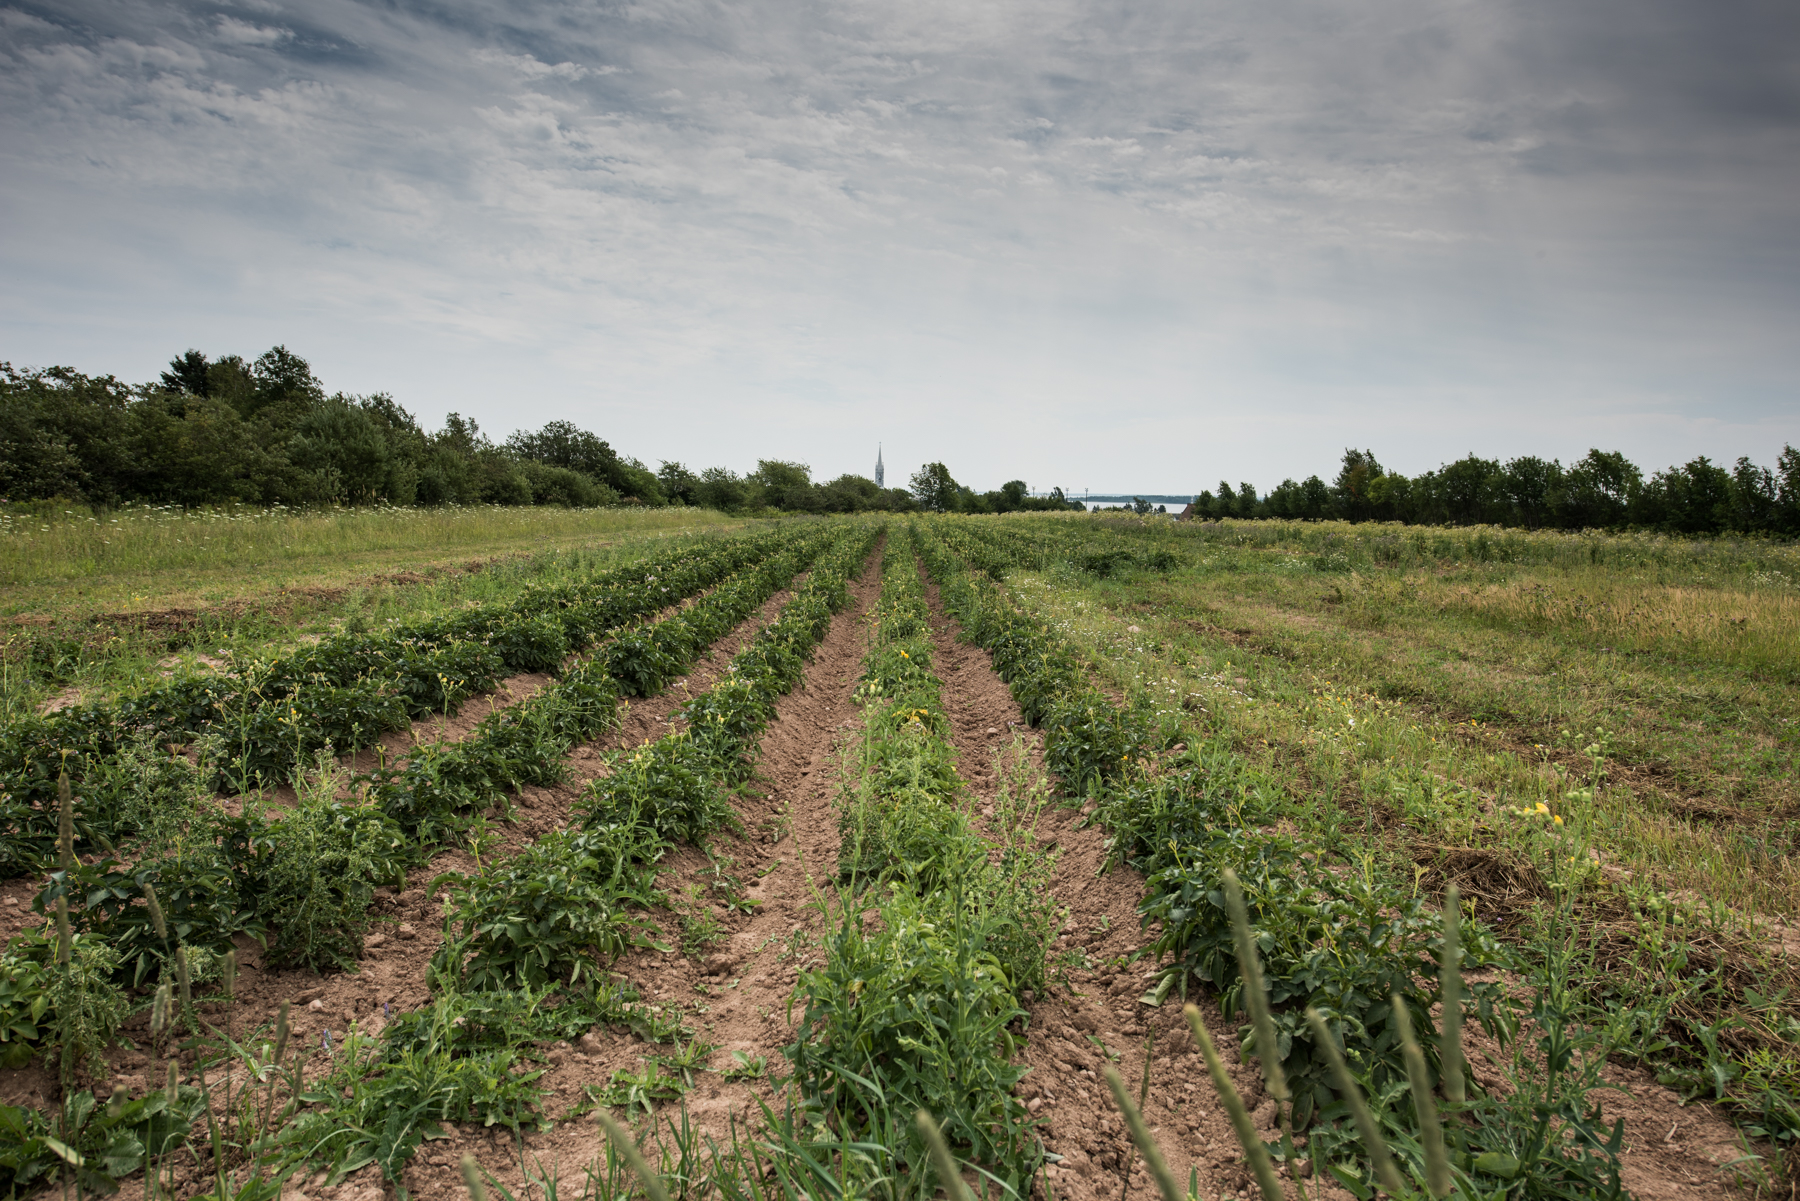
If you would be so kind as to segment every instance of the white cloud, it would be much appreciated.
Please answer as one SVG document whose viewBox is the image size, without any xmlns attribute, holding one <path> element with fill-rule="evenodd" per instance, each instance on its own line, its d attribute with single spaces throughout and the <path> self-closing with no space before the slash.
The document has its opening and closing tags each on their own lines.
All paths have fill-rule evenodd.
<svg viewBox="0 0 1800 1201">
<path fill-rule="evenodd" d="M 216 32 L 218 37 L 227 42 L 248 46 L 272 46 L 292 38 L 292 30 L 276 27 L 260 26 L 238 20 L 227 15 L 220 15 L 216 20 Z"/>
<path fill-rule="evenodd" d="M 1578 455 L 1616 413 L 1654 407 L 1669 420 L 1618 426 L 1618 443 L 1655 464 L 1693 444 L 1732 457 L 1792 419 L 1796 286 L 1796 105 L 1778 65 L 1794 31 L 1763 29 L 1763 52 L 1686 29 L 1675 6 L 1598 37 L 1606 13 L 1385 0 L 1351 11 L 1314 4 L 1277 16 L 1243 1 L 1143 3 L 1128 12 L 1082 3 L 642 3 L 615 9 L 467 5 L 453 17 L 329 0 L 301 8 L 231 5 L 256 21 L 152 0 L 80 0 L 67 24 L 0 8 L 0 197 L 14 232 L 0 252 L 14 295 L 0 303 L 10 357 L 145 377 L 185 345 L 250 353 L 277 340 L 313 357 L 334 387 L 390 390 L 429 416 L 455 407 L 498 429 L 560 417 L 588 421 L 635 454 L 705 463 L 793 453 L 816 463 L 900 428 L 976 482 L 1091 472 L 1095 486 L 1181 487 L 1236 462 L 1258 479 L 1319 469 L 1350 439 L 1414 470 L 1469 446 Z"/>
</svg>

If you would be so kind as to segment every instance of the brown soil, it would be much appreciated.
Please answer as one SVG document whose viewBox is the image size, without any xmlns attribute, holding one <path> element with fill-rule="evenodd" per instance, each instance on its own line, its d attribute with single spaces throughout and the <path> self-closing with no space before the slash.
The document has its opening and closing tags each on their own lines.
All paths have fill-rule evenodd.
<svg viewBox="0 0 1800 1201">
<path fill-rule="evenodd" d="M 1023 1097 L 1042 1122 L 1046 1146 L 1062 1160 L 1049 1174 L 1059 1199 L 1116 1198 L 1129 1169 L 1133 1193 L 1151 1194 L 1099 1072 L 1112 1060 L 1135 1094 L 1149 1070 L 1147 1118 L 1179 1179 L 1196 1170 L 1204 1196 L 1252 1196 L 1239 1151 L 1174 999 L 1155 1009 L 1140 1002 L 1153 964 L 1132 958 L 1149 941 L 1135 919 L 1145 881 L 1127 868 L 1100 874 L 1105 837 L 1070 806 L 1048 809 L 1037 831 L 1045 852 L 1058 855 L 1052 887 L 1068 914 L 1054 954 L 1076 960 L 1047 996 L 1031 999 Z M 760 904 L 750 915 L 713 909 L 723 937 L 699 955 L 639 951 L 613 965 L 651 1000 L 684 1006 L 690 1025 L 717 1047 L 709 1066 L 723 1070 L 739 1051 L 779 1072 L 793 1031 L 788 1008 L 799 969 L 814 961 L 837 850 L 836 757 L 861 718 L 851 696 L 866 647 L 865 619 L 879 592 L 878 555 L 851 588 L 855 603 L 834 621 L 798 688 L 781 699 L 761 744 L 757 776 L 738 801 L 743 833 L 715 840 L 713 853 Z M 272 1019 L 281 999 L 296 1002 L 296 1044 L 317 1048 L 323 1029 L 339 1039 L 348 1022 L 379 1030 L 385 1004 L 401 1011 L 428 1001 L 425 966 L 442 939 L 442 912 L 425 885 L 441 871 L 472 872 L 479 866 L 467 851 L 451 849 L 376 904 L 379 923 L 359 972 L 322 978 L 261 970 L 254 945 L 244 946 L 239 1002 L 225 1018 L 239 1031 Z M 1609 1118 L 1626 1118 L 1625 1182 L 1644 1201 L 1733 1196 L 1723 1165 L 1738 1155 L 1731 1124 L 1706 1106 L 1686 1106 L 1641 1073 L 1612 1070 L 1611 1079 L 1630 1091 L 1600 1096 Z M 979 810 L 990 806 L 1000 782 L 999 756 L 1021 752 L 1041 771 L 1041 748 L 983 651 L 958 641 L 932 590 L 932 635 L 955 745 Z M 630 707 L 620 730 L 571 754 L 568 784 L 524 791 L 492 854 L 505 854 L 561 825 L 603 750 L 658 738 L 687 694 L 707 687 L 737 649 L 787 598 L 781 595 L 719 645 L 681 686 Z M 617 1029 L 595 1028 L 575 1046 L 558 1045 L 548 1056 L 546 1111 L 558 1116 L 619 1069 L 638 1069 L 659 1049 Z M 456 1163 L 467 1152 L 520 1196 L 519 1156 L 507 1139 L 469 1123 L 420 1148 L 403 1180 L 414 1198 L 463 1197 Z M 687 1100 L 687 1116 L 700 1131 L 724 1142 L 772 1092 L 765 1081 L 731 1083 L 707 1074 Z M 565 1181 L 578 1182 L 603 1151 L 595 1123 L 585 1117 L 524 1139 L 526 1162 L 555 1165 Z M 1234 1024 L 1220 1021 L 1216 1000 L 1197 998 L 1263 1133 L 1271 1135 L 1273 1112 L 1254 1069 L 1238 1063 Z M 291 1180 L 285 1201 L 371 1201 L 394 1194 L 370 1169 L 332 1189 L 319 1178 Z M 42 1105 L 54 1093 L 48 1076 L 33 1070 L 0 1073 L 0 1101 Z M 661 865 L 659 884 L 676 897 L 708 863 L 702 852 L 686 847 Z M 143 1053 L 122 1050 L 112 1055 L 109 1080 L 143 1088 L 160 1067 Z M 0 924 L 6 921 L 5 900 L 31 896 L 14 882 L 0 887 Z M 670 946 L 680 944 L 680 917 L 658 913 Z M 1315 1183 L 1310 1195 L 1340 1201 L 1349 1194 Z M 1477 1061 L 1484 1083 L 1500 1083 L 1492 1067 Z"/>
</svg>

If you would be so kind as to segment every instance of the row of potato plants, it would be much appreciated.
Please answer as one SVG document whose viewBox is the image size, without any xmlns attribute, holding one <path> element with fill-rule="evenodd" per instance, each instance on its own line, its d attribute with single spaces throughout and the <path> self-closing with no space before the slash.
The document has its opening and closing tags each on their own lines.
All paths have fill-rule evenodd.
<svg viewBox="0 0 1800 1201">
<path fill-rule="evenodd" d="M 527 701 L 489 714 L 468 737 L 420 746 L 404 763 L 345 779 L 325 770 L 332 793 L 345 792 L 350 802 L 328 795 L 284 813 L 247 808 L 235 816 L 211 806 L 181 805 L 183 760 L 165 760 L 171 786 L 159 799 L 192 819 L 163 854 L 161 845 L 139 846 L 129 868 L 112 856 L 52 873 L 33 906 L 45 913 L 64 895 L 76 905 L 76 931 L 97 936 L 118 959 L 114 979 L 135 986 L 164 975 L 174 943 L 154 934 L 142 890 L 151 886 L 180 943 L 222 954 L 240 932 L 268 938 L 270 964 L 314 969 L 353 964 L 361 952 L 361 916 L 376 884 L 397 876 L 519 787 L 558 781 L 567 750 L 614 725 L 620 692 L 638 686 L 629 667 L 620 681 L 609 645 L 593 658 L 577 661 Z M 826 541 L 817 534 L 725 582 L 695 604 L 633 635 L 684 648 L 685 661 L 743 620 L 810 562 Z M 327 894 L 304 906 L 289 893 L 320 888 Z M 170 813 L 145 818 L 159 828 L 172 827 Z M 198 790 L 190 768 L 185 782 L 190 796 Z M 281 886 L 298 869 L 302 883 Z"/>
<path fill-rule="evenodd" d="M 1284 806 L 1281 787 L 1222 738 L 1160 719 L 1143 698 L 1114 699 L 1095 684 L 1079 650 L 1052 625 L 1029 614 L 997 578 L 1019 562 L 1003 532 L 942 518 L 931 522 L 921 548 L 946 606 L 972 641 L 988 650 L 1030 722 L 1044 731 L 1047 758 L 1068 791 L 1095 801 L 1094 821 L 1108 830 L 1113 860 L 1141 869 L 1148 879 L 1140 914 L 1155 936 L 1148 950 L 1164 971 L 1143 1002 L 1157 1005 L 1195 980 L 1211 987 L 1227 1017 L 1244 1013 L 1245 995 L 1223 883 L 1228 871 L 1241 880 L 1271 1002 L 1276 1055 L 1293 1090 L 1290 1125 L 1308 1133 L 1307 1156 L 1366 1196 L 1377 1186 L 1369 1160 L 1333 1082 L 1329 1053 L 1303 1015 L 1311 1007 L 1325 1016 L 1328 1035 L 1397 1134 L 1396 1148 L 1416 1181 L 1425 1171 L 1393 1000 L 1397 997 L 1414 1027 L 1430 1031 L 1439 993 L 1442 926 L 1410 881 L 1334 861 L 1325 846 L 1279 828 Z M 1539 989 L 1529 1014 L 1495 985 L 1476 985 L 1467 1001 L 1467 1012 L 1506 1046 L 1523 1026 L 1535 1032 L 1543 1065 L 1536 1084 L 1501 1097 L 1485 1093 L 1460 1068 L 1463 1133 L 1456 1169 L 1472 1196 L 1617 1196 L 1619 1127 L 1605 1128 L 1580 1086 L 1599 1070 L 1569 1019 L 1570 998 L 1558 986 Z M 1464 938 L 1465 963 L 1510 963 L 1493 935 L 1474 926 Z M 1245 1054 L 1257 1052 L 1254 1035 L 1244 1027 Z M 1277 1153 L 1291 1159 L 1299 1154 L 1290 1138 Z"/>
<path fill-rule="evenodd" d="M 495 686 L 507 672 L 549 670 L 618 628 L 678 602 L 808 536 L 801 525 L 739 538 L 675 544 L 646 559 L 584 581 L 525 588 L 518 597 L 453 614 L 396 625 L 378 633 L 342 633 L 284 657 L 235 664 L 225 672 L 192 675 L 127 696 L 15 721 L 0 731 L 0 875 L 17 876 L 45 863 L 56 838 L 58 778 L 67 775 L 78 794 L 77 831 L 85 841 L 116 842 L 134 835 L 144 812 L 135 795 L 157 746 L 199 743 L 212 789 L 235 792 L 296 776 L 323 746 L 350 751 L 429 712 L 441 712 Z"/>
<path fill-rule="evenodd" d="M 660 945 L 649 912 L 668 901 L 656 887 L 655 864 L 676 841 L 697 841 L 736 822 L 729 795 L 752 771 L 757 743 L 779 697 L 795 685 L 835 613 L 848 603 L 847 581 L 867 557 L 877 529 L 857 523 L 834 527 L 795 595 L 730 663 L 717 685 L 689 700 L 678 713 L 683 727 L 643 746 L 610 753 L 576 807 L 573 823 L 467 877 L 450 877 L 444 942 L 432 964 L 433 1003 L 391 1024 L 379 1038 L 353 1038 L 335 1074 L 308 1095 L 313 1103 L 280 1136 L 280 1154 L 328 1166 L 336 1178 L 372 1162 L 396 1182 L 413 1150 L 445 1121 L 475 1120 L 520 1131 L 546 1126 L 533 1065 L 543 1042 L 572 1038 L 599 1023 L 626 1024 L 653 1041 L 676 1041 L 683 1032 L 678 1015 L 647 1005 L 636 990 L 608 970 L 619 955 L 631 947 Z M 633 673 L 654 653 L 664 678 L 694 654 L 706 625 L 694 622 L 686 639 L 647 631 L 628 654 Z M 652 1092 L 665 1083 L 653 1068 Z"/>
<path fill-rule="evenodd" d="M 940 680 L 933 672 L 926 601 L 910 529 L 891 535 L 884 557 L 883 584 L 858 693 L 865 715 L 838 800 L 841 838 L 834 920 L 825 940 L 823 965 L 801 974 L 796 993 L 804 1008 L 795 1043 L 787 1049 L 799 1106 L 818 1139 L 779 1158 L 776 1166 L 795 1194 L 811 1187 L 801 1166 L 831 1161 L 839 1195 L 932 1196 L 938 1186 L 915 1114 L 930 1112 L 965 1163 L 1012 1195 L 1026 1196 L 1045 1156 L 1032 1119 L 1013 1090 L 1027 1069 L 1017 1061 L 1026 1014 L 1020 1000 L 1044 985 L 1046 954 L 1059 920 L 1047 887 L 1053 859 L 1037 853 L 1031 796 L 1007 792 L 996 801 L 996 845 L 983 838 L 971 819 L 971 795 L 956 767 Z"/>
<path fill-rule="evenodd" d="M 264 939 L 270 966 L 350 967 L 360 955 L 375 885 L 400 879 L 405 868 L 522 784 L 558 780 L 566 751 L 615 724 L 620 693 L 645 690 L 635 653 L 612 656 L 609 643 L 599 654 L 566 667 L 557 679 L 522 704 L 489 715 L 468 739 L 421 747 L 404 766 L 347 780 L 322 753 L 293 810 L 271 815 L 252 807 L 235 816 L 204 802 L 205 788 L 185 759 L 158 762 L 177 777 L 151 812 L 130 868 L 113 858 L 82 865 L 69 854 L 73 822 L 64 822 L 64 864 L 33 904 L 46 915 L 66 904 L 70 940 L 62 944 L 49 925 L 16 940 L 0 958 L 7 984 L 0 987 L 0 1057 L 16 1064 L 54 1042 L 66 1063 L 92 1063 L 125 1017 L 131 987 L 169 985 L 179 964 L 188 972 L 183 987 L 217 981 L 235 935 L 246 932 Z M 839 540 L 816 528 L 797 543 L 721 584 L 693 605 L 631 636 L 658 647 L 662 665 L 682 669 Z M 407 1022 L 462 1020 L 443 1036 L 454 1042 L 496 1037 L 479 1021 L 468 1031 L 470 1013 L 505 1016 L 506 1039 L 547 1036 L 598 1016 L 655 1026 L 655 1019 L 624 994 L 589 995 L 585 1009 L 552 1010 L 543 989 L 518 1001 L 488 999 L 470 1010 L 453 1000 Z M 486 1063 L 457 1066 L 480 1111 L 494 1099 L 475 1086 L 497 1080 Z M 33 1119 L 8 1112 L 18 1126 L 28 1128 Z M 455 1089 L 437 1095 L 454 1110 Z M 0 1184 L 5 1184 L 5 1152 L 0 1145 Z M 514 1099 L 535 1096 L 509 1084 Z"/>
<path fill-rule="evenodd" d="M 1566 853 L 1570 844 L 1584 845 L 1588 822 L 1572 811 L 1567 829 L 1547 806 L 1527 801 L 1510 812 L 1526 819 L 1499 830 L 1521 874 L 1545 879 L 1555 904 L 1509 922 L 1527 933 L 1510 948 L 1541 974 L 1562 972 L 1569 952 L 1561 932 L 1572 923 L 1596 928 L 1584 954 L 1615 969 L 1595 972 L 1569 1003 L 1573 1018 L 1593 1030 L 1613 1055 L 1642 1063 L 1687 1100 L 1706 1097 L 1728 1110 L 1747 1137 L 1775 1145 L 1786 1177 L 1800 1176 L 1800 1024 L 1784 986 L 1766 981 L 1793 974 L 1771 959 L 1771 945 L 1759 918 L 1643 878 L 1609 881 L 1584 851 L 1571 863 Z M 1115 573 L 1092 566 L 1110 558 L 1120 570 L 1166 570 L 1181 558 L 1152 544 L 1173 534 L 1165 524 L 1109 521 L 994 523 L 970 531 L 1000 575 L 1014 567 L 1069 567 L 1100 577 Z M 1395 842 L 1437 847 L 1464 839 L 1408 806 L 1408 829 L 1390 834 Z M 1313 563 L 1320 570 L 1347 569 L 1342 553 L 1330 550 Z M 1574 795 L 1598 798 L 1601 760 L 1595 759 L 1592 779 Z M 1241 530 L 1225 540 L 1253 539 Z"/>
</svg>

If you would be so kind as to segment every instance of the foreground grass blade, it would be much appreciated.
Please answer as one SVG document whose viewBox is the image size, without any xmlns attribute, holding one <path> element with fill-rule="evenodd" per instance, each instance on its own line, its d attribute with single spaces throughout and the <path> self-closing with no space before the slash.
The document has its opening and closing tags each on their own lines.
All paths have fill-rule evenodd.
<svg viewBox="0 0 1800 1201">
<path fill-rule="evenodd" d="M 1257 1180 L 1265 1201 L 1284 1201 L 1284 1192 L 1275 1173 L 1266 1148 L 1257 1134 L 1248 1111 L 1233 1084 L 1196 1007 L 1190 1003 L 1184 1007 L 1184 1012 L 1205 1059 L 1217 1091 L 1226 1108 Z"/>
<path fill-rule="evenodd" d="M 1115 1101 L 1124 1117 L 1133 1139 L 1143 1157 L 1149 1171 L 1166 1201 L 1185 1201 L 1185 1197 L 1171 1173 L 1139 1109 L 1128 1096 L 1119 1073 L 1109 1065 L 1104 1070 L 1105 1077 L 1113 1093 Z"/>
<path fill-rule="evenodd" d="M 929 1148 L 943 1188 L 954 1201 L 973 1201 L 971 1192 L 962 1180 L 941 1131 L 929 1113 L 921 1108 L 915 1119 L 918 1128 Z"/>
<path fill-rule="evenodd" d="M 1377 1123 L 1319 1011 L 1309 1007 L 1305 1014 L 1315 1036 L 1315 1043 L 1325 1054 L 1332 1071 L 1339 1094 L 1350 1109 L 1368 1152 L 1379 1182 L 1386 1191 L 1397 1197 L 1404 1195 L 1405 1186 L 1383 1138 Z"/>
<path fill-rule="evenodd" d="M 1437 1114 L 1427 1064 L 1412 1027 L 1410 1012 L 1397 994 L 1393 1000 L 1396 1024 L 1401 1040 L 1420 1131 L 1420 1141 L 1426 1163 L 1427 1185 L 1433 1196 L 1441 1198 L 1451 1193 L 1452 1185 L 1442 1127 Z"/>
<path fill-rule="evenodd" d="M 1228 867 L 1222 874 L 1227 904 L 1234 930 L 1238 960 L 1244 984 L 1244 994 L 1251 1016 L 1258 1057 L 1269 1093 L 1279 1104 L 1286 1105 L 1290 1098 L 1262 975 L 1260 960 L 1248 920 L 1247 909 L 1240 883 L 1235 873 Z"/>
<path fill-rule="evenodd" d="M 1452 884 L 1446 891 L 1443 911 L 1444 939 L 1441 954 L 1441 992 L 1443 1012 L 1440 1039 L 1441 1074 L 1446 1097 L 1451 1103 L 1462 1104 L 1466 1099 L 1464 1066 L 1461 1043 L 1462 1007 L 1462 979 L 1460 969 L 1460 911 L 1458 890 Z"/>
<path fill-rule="evenodd" d="M 651 1201 L 671 1201 L 659 1177 L 645 1160 L 627 1131 L 604 1112 L 599 1112 L 598 1117 L 601 1125 L 616 1149 L 638 1177 Z"/>
<path fill-rule="evenodd" d="M 465 1154 L 461 1157 L 461 1170 L 469 1196 L 472 1201 L 487 1201 L 486 1192 L 477 1163 L 471 1155 Z"/>
</svg>

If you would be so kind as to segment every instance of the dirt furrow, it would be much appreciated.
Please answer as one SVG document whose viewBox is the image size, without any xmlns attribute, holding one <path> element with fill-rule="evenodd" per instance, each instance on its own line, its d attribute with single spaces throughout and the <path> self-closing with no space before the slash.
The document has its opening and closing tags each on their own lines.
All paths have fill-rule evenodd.
<svg viewBox="0 0 1800 1201">
<path fill-rule="evenodd" d="M 1064 806 L 1047 810 L 1038 828 L 1042 844 L 1060 854 L 1052 887 L 1070 915 L 1053 957 L 1064 956 L 1067 986 L 1029 1004 L 1033 1019 L 1025 1058 L 1034 1068 L 1020 1089 L 1046 1123 L 1045 1145 L 1065 1160 L 1050 1172 L 1059 1201 L 1116 1198 L 1122 1186 L 1120 1164 L 1137 1164 L 1100 1071 L 1111 1058 L 1136 1097 L 1151 1061 L 1145 1115 L 1179 1180 L 1196 1169 L 1203 1196 L 1257 1196 L 1238 1144 L 1173 996 L 1157 1009 L 1138 1002 L 1154 980 L 1149 960 L 1129 961 L 1151 938 L 1139 928 L 1135 910 L 1146 889 L 1142 874 L 1121 866 L 1099 875 L 1105 856 L 1105 832 L 1081 827 L 1083 811 Z M 1620 1159 L 1625 1186 L 1640 1201 L 1709 1201 L 1741 1195 L 1725 1165 L 1743 1154 L 1730 1122 L 1706 1104 L 1686 1104 L 1642 1068 L 1613 1064 L 1603 1070 L 1607 1088 L 1592 1095 L 1608 1122 L 1625 1121 L 1625 1140 Z M 985 650 L 957 641 L 958 624 L 942 611 L 934 584 L 929 586 L 935 662 L 953 724 L 953 739 L 977 796 L 991 801 L 996 785 L 994 751 L 1009 727 L 1024 730 L 1021 715 Z M 1224 1021 L 1214 994 L 1190 991 L 1266 1141 L 1276 1138 L 1275 1109 L 1254 1063 L 1246 1066 L 1238 1055 L 1238 1021 Z M 1467 1027 L 1473 1069 L 1484 1087 L 1500 1093 L 1511 1087 L 1494 1065 L 1510 1056 L 1477 1028 Z M 1326 1201 L 1348 1201 L 1350 1194 L 1327 1182 L 1308 1180 L 1308 1194 Z M 1154 1189 L 1140 1168 L 1132 1168 L 1132 1193 Z M 1023 741 L 1036 765 L 1042 762 L 1039 737 L 1029 733 Z M 1089 966 L 1068 964 L 1077 952 Z"/>
<path fill-rule="evenodd" d="M 1195 1167 L 1204 1189 L 1232 1191 L 1249 1182 L 1236 1165 L 1241 1154 L 1226 1117 L 1219 1107 L 1176 1004 L 1154 1009 L 1139 1004 L 1149 963 L 1132 964 L 1130 959 L 1146 942 L 1135 912 L 1145 890 L 1142 875 L 1122 867 L 1100 875 L 1106 853 L 1104 833 L 1082 825 L 1083 812 L 1065 802 L 1046 809 L 1038 829 L 1042 847 L 1058 856 L 1052 889 L 1067 911 L 1064 933 L 1051 952 L 1062 982 L 1028 1003 L 1031 1019 L 1024 1059 L 1033 1070 L 1019 1088 L 1043 1125 L 1044 1144 L 1063 1161 L 1048 1170 L 1058 1199 L 1117 1198 L 1124 1167 L 1138 1162 L 1100 1071 L 1111 1061 L 1137 1093 L 1150 1058 L 1150 1090 L 1145 1110 L 1172 1169 L 1184 1180 Z M 1016 737 L 1038 771 L 1043 769 L 1041 737 L 1027 730 L 1022 715 L 986 651 L 958 639 L 959 626 L 943 612 L 936 585 L 928 585 L 935 671 L 942 680 L 956 749 L 972 790 L 985 809 L 1000 786 L 1000 758 Z M 1252 1071 L 1234 1072 L 1241 1091 L 1254 1097 Z M 1208 1019 L 1222 1046 L 1235 1046 L 1219 1022 Z M 1133 1169 L 1133 1189 L 1151 1187 L 1139 1168 Z"/>
<path fill-rule="evenodd" d="M 479 859 L 471 846 L 446 848 L 408 876 L 403 889 L 381 888 L 370 910 L 373 926 L 357 971 L 319 976 L 303 971 L 264 969 L 261 946 L 247 936 L 236 939 L 240 965 L 235 1006 L 206 1006 L 206 1018 L 238 1037 L 273 1022 L 284 999 L 292 1002 L 293 1046 L 305 1048 L 320 1068 L 326 1032 L 337 1044 L 352 1021 L 364 1032 L 379 1031 L 388 1016 L 429 1002 L 429 962 L 443 941 L 442 894 L 429 894 L 429 883 L 443 873 L 473 874 L 484 860 L 511 853 L 562 824 L 585 785 L 597 775 L 602 753 L 662 736 L 675 712 L 693 695 L 710 687 L 732 659 L 793 595 L 784 589 L 710 648 L 686 676 L 656 697 L 631 699 L 622 710 L 620 728 L 569 752 L 567 781 L 551 787 L 528 787 L 514 797 L 512 821 L 492 817 Z M 154 1086 L 160 1060 L 121 1042 L 107 1054 L 107 1075 L 77 1082 L 101 1095 L 121 1084 L 137 1096 Z M 36 1063 L 22 1069 L 0 1071 L 0 1103 L 38 1107 L 54 1104 L 55 1075 Z M 12 880 L 0 902 L 0 922 L 14 930 L 39 920 L 28 908 L 42 881 Z M 307 1196 L 358 1198 L 375 1182 L 367 1170 L 334 1191 L 316 1189 Z M 123 1039 L 147 1046 L 147 1015 L 139 1014 L 121 1032 Z M 464 711 L 487 708 L 484 697 L 465 702 Z M 122 1195 L 130 1197 L 142 1184 L 132 1181 Z M 508 684 L 539 677 L 513 677 Z"/>
<path fill-rule="evenodd" d="M 717 1047 L 686 1101 L 687 1117 L 700 1131 L 726 1143 L 733 1117 L 741 1128 L 756 1113 L 755 1098 L 772 1096 L 767 1078 L 727 1081 L 718 1073 L 735 1065 L 734 1053 L 779 1075 L 785 1061 L 779 1052 L 793 1037 L 786 1006 L 798 973 L 817 945 L 821 919 L 813 906 L 815 883 L 825 884 L 835 870 L 838 838 L 834 804 L 834 750 L 857 725 L 860 711 L 851 698 L 865 648 L 864 619 L 879 594 L 879 547 L 850 588 L 853 603 L 835 617 L 798 686 L 780 699 L 760 744 L 757 774 L 737 799 L 743 834 L 716 837 L 712 848 L 720 864 L 743 880 L 756 908 L 748 914 L 713 908 L 722 938 L 697 955 L 642 950 L 623 957 L 613 969 L 636 985 L 648 1001 L 684 1004 L 696 1036 Z M 576 1046 L 554 1049 L 541 1084 L 553 1093 L 545 1109 L 555 1116 L 582 1102 L 584 1086 L 604 1087 L 619 1070 L 640 1071 L 647 1055 L 670 1051 L 625 1032 L 597 1027 Z M 459 1196 L 459 1156 L 468 1153 L 515 1191 L 521 1179 L 517 1150 L 506 1139 L 464 1124 L 445 1142 L 428 1144 L 406 1169 L 405 1186 L 417 1198 Z M 565 1176 L 578 1178 L 602 1151 L 596 1125 L 590 1118 L 566 1122 L 524 1139 L 526 1162 L 557 1163 Z M 675 896 L 709 863 L 702 851 L 687 846 L 669 855 L 659 869 L 659 886 Z M 635 722 L 616 735 L 625 745 L 662 735 L 673 703 L 658 715 L 634 705 Z M 681 933 L 670 923 L 668 944 L 678 947 Z M 676 1116 L 674 1106 L 664 1106 L 658 1120 Z M 689 686 L 704 688 L 697 671 Z"/>
</svg>

